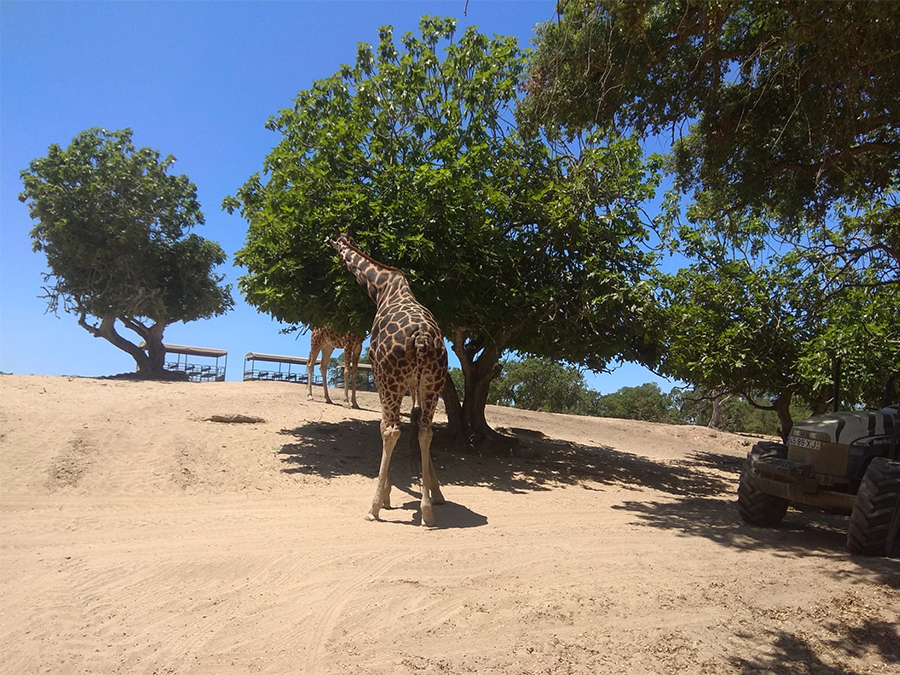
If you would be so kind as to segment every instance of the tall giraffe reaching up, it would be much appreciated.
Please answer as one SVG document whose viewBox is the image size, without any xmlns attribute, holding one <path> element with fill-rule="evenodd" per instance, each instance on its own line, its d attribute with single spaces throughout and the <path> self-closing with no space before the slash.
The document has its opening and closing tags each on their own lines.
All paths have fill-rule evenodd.
<svg viewBox="0 0 900 675">
<path fill-rule="evenodd" d="M 363 338 L 351 332 L 345 334 L 337 333 L 329 327 L 321 327 L 313 330 L 311 336 L 311 347 L 308 362 L 307 394 L 309 400 L 313 400 L 312 387 L 314 364 L 317 357 L 321 351 L 321 358 L 320 369 L 325 400 L 328 404 L 332 403 L 328 392 L 327 381 L 327 369 L 332 352 L 335 348 L 344 350 L 344 405 L 351 405 L 348 395 L 348 385 L 352 396 L 352 407 L 357 410 L 356 390 L 358 363 L 362 348 Z"/>
<path fill-rule="evenodd" d="M 381 431 L 383 450 L 376 493 L 366 519 L 377 520 L 381 508 L 390 508 L 390 485 L 389 469 L 392 452 L 400 436 L 399 420 L 401 403 L 408 388 L 413 394 L 414 406 L 411 416 L 413 427 L 413 446 L 418 443 L 422 457 L 421 514 L 423 526 L 434 526 L 432 505 L 444 502 L 430 454 L 433 416 L 448 372 L 447 354 L 441 329 L 430 311 L 417 301 L 401 271 L 378 262 L 358 250 L 346 234 L 339 234 L 332 243 L 344 264 L 366 291 L 377 307 L 371 334 L 369 355 L 382 410 Z"/>
</svg>

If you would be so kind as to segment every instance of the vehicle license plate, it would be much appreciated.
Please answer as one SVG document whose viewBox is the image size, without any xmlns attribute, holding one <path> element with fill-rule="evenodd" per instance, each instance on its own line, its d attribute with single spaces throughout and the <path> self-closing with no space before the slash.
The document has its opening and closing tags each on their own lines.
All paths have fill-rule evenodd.
<svg viewBox="0 0 900 675">
<path fill-rule="evenodd" d="M 809 439 L 793 436 L 789 437 L 789 444 L 801 448 L 816 450 L 821 449 L 821 442 L 817 440 Z"/>
</svg>

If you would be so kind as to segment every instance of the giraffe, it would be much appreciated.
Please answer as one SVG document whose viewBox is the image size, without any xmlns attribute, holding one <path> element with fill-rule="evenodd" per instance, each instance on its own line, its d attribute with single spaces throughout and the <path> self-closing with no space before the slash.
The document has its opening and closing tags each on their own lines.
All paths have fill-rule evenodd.
<svg viewBox="0 0 900 675">
<path fill-rule="evenodd" d="M 309 400 L 313 400 L 312 387 L 314 364 L 317 357 L 321 351 L 321 358 L 320 369 L 325 400 L 328 404 L 332 403 L 328 392 L 327 381 L 327 368 L 332 352 L 335 348 L 344 350 L 344 405 L 351 405 L 348 393 L 349 385 L 352 398 L 352 408 L 359 409 L 356 398 L 356 387 L 358 363 L 362 348 L 363 338 L 351 332 L 345 334 L 337 333 L 329 327 L 320 327 L 313 330 L 311 336 L 311 348 L 307 366 L 308 372 L 307 385 L 307 395 Z"/>
<path fill-rule="evenodd" d="M 433 416 L 448 372 L 447 353 L 441 329 L 430 311 L 417 301 L 401 271 L 378 262 L 356 248 L 347 234 L 339 233 L 332 243 L 344 264 L 366 291 L 377 307 L 371 334 L 369 354 L 376 386 L 381 404 L 382 418 L 380 427 L 383 449 L 376 492 L 366 519 L 378 521 L 381 508 L 390 508 L 390 485 L 389 469 L 392 452 L 400 436 L 399 420 L 401 403 L 408 388 L 413 394 L 414 406 L 411 416 L 413 428 L 412 445 L 421 451 L 421 525 L 434 526 L 432 505 L 445 503 L 430 455 Z"/>
</svg>

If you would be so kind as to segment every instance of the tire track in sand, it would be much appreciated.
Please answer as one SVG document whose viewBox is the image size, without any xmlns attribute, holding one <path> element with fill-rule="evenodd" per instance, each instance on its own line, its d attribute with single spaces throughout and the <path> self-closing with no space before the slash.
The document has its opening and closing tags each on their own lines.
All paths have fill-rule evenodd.
<svg viewBox="0 0 900 675">
<path fill-rule="evenodd" d="M 392 556 L 369 572 L 355 577 L 352 581 L 343 584 L 327 598 L 324 611 L 313 630 L 307 653 L 306 666 L 303 671 L 309 675 L 322 675 L 325 671 L 324 665 L 327 653 L 327 642 L 337 625 L 344 610 L 359 590 L 382 576 L 403 559 L 409 556 L 406 554 Z"/>
</svg>

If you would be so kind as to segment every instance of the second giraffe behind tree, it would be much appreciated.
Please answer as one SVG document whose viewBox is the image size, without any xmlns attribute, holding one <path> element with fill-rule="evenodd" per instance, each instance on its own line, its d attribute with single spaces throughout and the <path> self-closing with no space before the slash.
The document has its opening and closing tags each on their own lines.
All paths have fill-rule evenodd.
<svg viewBox="0 0 900 675">
<path fill-rule="evenodd" d="M 355 409 L 359 408 L 356 398 L 358 364 L 362 348 L 363 338 L 351 332 L 344 334 L 338 333 L 328 327 L 323 327 L 312 330 L 310 343 L 311 347 L 307 365 L 307 394 L 309 400 L 313 400 L 312 384 L 315 361 L 321 351 L 320 370 L 325 401 L 332 404 L 327 385 L 327 370 L 330 358 L 334 349 L 340 349 L 344 351 L 344 405 L 351 405 Z M 348 396 L 348 386 L 352 400 L 352 404 Z"/>
<path fill-rule="evenodd" d="M 433 416 L 448 373 L 447 353 L 441 329 L 431 312 L 417 301 L 401 271 L 378 262 L 358 250 L 346 234 L 339 234 L 332 243 L 344 264 L 366 291 L 377 307 L 370 340 L 369 356 L 382 410 L 381 433 L 383 449 L 376 493 L 366 518 L 377 521 L 381 508 L 390 508 L 390 484 L 389 469 L 392 453 L 401 433 L 399 426 L 401 402 L 408 388 L 417 404 L 411 415 L 414 438 L 420 448 L 422 461 L 421 514 L 423 526 L 434 526 L 432 505 L 444 502 L 430 454 Z"/>
</svg>

